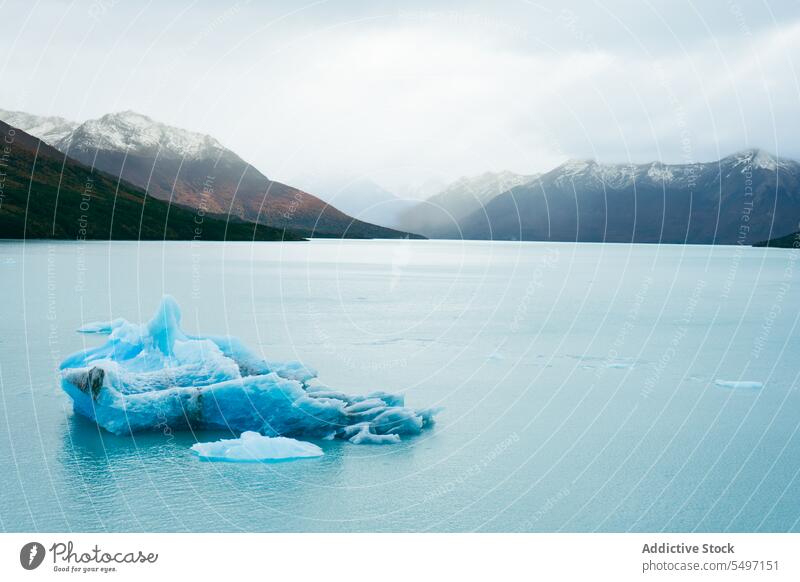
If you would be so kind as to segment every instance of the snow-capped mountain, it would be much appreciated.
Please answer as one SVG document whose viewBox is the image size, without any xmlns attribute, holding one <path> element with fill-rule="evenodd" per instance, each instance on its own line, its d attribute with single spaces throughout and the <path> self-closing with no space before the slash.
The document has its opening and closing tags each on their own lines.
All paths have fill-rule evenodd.
<svg viewBox="0 0 800 582">
<path fill-rule="evenodd" d="M 354 182 L 349 188 L 327 193 L 328 203 L 299 189 L 270 180 L 211 136 L 176 128 L 131 111 L 111 114 L 79 124 L 57 117 L 40 117 L 25 113 L 0 110 L 1 119 L 42 139 L 82 163 L 120 177 L 157 198 L 213 214 L 230 215 L 307 235 L 365 237 L 395 237 L 407 234 L 373 225 L 363 220 L 391 223 L 392 217 L 374 214 L 384 208 L 400 213 L 399 228 L 433 237 L 479 239 L 750 244 L 795 232 L 800 218 L 800 164 L 759 149 L 746 149 L 714 162 L 683 164 L 602 164 L 592 160 L 569 160 L 549 172 L 534 176 L 501 172 L 460 179 L 427 200 L 411 207 L 388 203 L 397 198 L 374 185 Z M 334 207 L 344 204 L 360 221 Z"/>
<path fill-rule="evenodd" d="M 196 209 L 206 215 L 232 216 L 278 228 L 291 230 L 303 235 L 368 238 L 374 237 L 387 238 L 404 237 L 408 234 L 356 220 L 316 197 L 299 189 L 271 180 L 211 136 L 168 125 L 133 111 L 124 111 L 76 124 L 64 120 L 11 112 L 8 117 L 18 119 L 18 126 L 49 143 L 68 156 L 88 166 L 109 173 L 146 190 L 147 194 L 156 198 Z"/>
<path fill-rule="evenodd" d="M 0 133 L 6 137 L 13 135 L 13 139 L 6 140 L 2 171 L 2 203 L 0 207 L 0 239 L 28 239 L 165 240 L 193 240 L 198 234 L 197 228 L 201 226 L 203 240 L 297 240 L 301 237 L 282 230 L 240 221 L 234 222 L 210 216 L 203 217 L 202 225 L 198 225 L 196 211 L 147 197 L 143 190 L 106 173 L 94 170 L 72 159 L 18 127 L 14 128 L 0 120 Z M 91 203 L 87 204 L 87 184 L 91 184 Z"/>
<path fill-rule="evenodd" d="M 109 150 L 114 151 L 124 151 L 130 154 L 144 156 L 156 155 L 172 159 L 187 159 L 192 160 L 212 158 L 227 151 L 221 143 L 211 136 L 163 124 L 133 111 L 125 111 L 105 115 L 97 119 L 87 121 L 75 127 L 54 144 L 59 150 L 66 152 Z"/>
<path fill-rule="evenodd" d="M 727 175 L 734 171 L 741 173 L 757 170 L 775 171 L 779 169 L 791 169 L 797 162 L 776 157 L 766 151 L 754 148 L 735 153 L 716 162 L 668 165 L 658 161 L 645 164 L 601 164 L 593 160 L 569 160 L 554 170 L 554 182 L 561 186 L 574 183 L 576 187 L 602 187 L 610 189 L 620 189 L 640 184 L 660 183 L 676 186 L 685 185 L 707 171 L 717 169 Z"/>
<path fill-rule="evenodd" d="M 742 172 L 755 169 L 774 171 L 779 168 L 791 168 L 797 162 L 776 157 L 769 153 L 761 149 L 753 148 L 737 153 L 723 160 L 724 163 L 738 169 Z"/>
<path fill-rule="evenodd" d="M 593 188 L 620 189 L 631 187 L 636 183 L 645 184 L 653 184 L 676 183 L 689 180 L 703 169 L 703 164 L 669 165 L 658 162 L 653 162 L 646 164 L 601 164 L 593 160 L 569 160 L 554 170 L 553 182 L 560 187 L 573 186 L 577 189 Z"/>
<path fill-rule="evenodd" d="M 0 119 L 12 127 L 20 129 L 32 135 L 37 137 L 49 145 L 53 146 L 68 136 L 79 124 L 61 117 L 53 116 L 40 116 L 18 111 L 11 111 L 0 109 Z"/>
<path fill-rule="evenodd" d="M 556 183 L 563 184 L 579 181 L 583 184 L 591 183 L 609 188 L 623 188 L 638 183 L 653 182 L 675 184 L 687 183 L 702 173 L 716 168 L 726 174 L 736 170 L 740 173 L 757 170 L 775 171 L 779 169 L 791 169 L 797 165 L 795 161 L 777 157 L 761 149 L 754 148 L 732 154 L 716 162 L 685 164 L 666 164 L 657 161 L 646 164 L 600 164 L 593 160 L 569 160 L 554 170 L 559 174 L 555 176 Z"/>
<path fill-rule="evenodd" d="M 451 231 L 459 221 L 473 212 L 478 210 L 499 194 L 514 189 L 535 179 L 536 175 L 522 175 L 507 171 L 487 172 L 477 176 L 463 177 L 445 187 L 438 193 L 409 209 L 400 218 L 397 226 L 429 236 L 436 237 Z"/>
<path fill-rule="evenodd" d="M 485 207 L 466 216 L 446 235 L 450 237 L 599 242 L 644 242 L 749 244 L 795 231 L 800 217 L 800 163 L 774 156 L 762 150 L 750 149 L 724 158 L 716 162 L 670 165 L 657 162 L 645 164 L 600 164 L 591 160 L 571 160 L 527 183 L 495 197 Z"/>
</svg>

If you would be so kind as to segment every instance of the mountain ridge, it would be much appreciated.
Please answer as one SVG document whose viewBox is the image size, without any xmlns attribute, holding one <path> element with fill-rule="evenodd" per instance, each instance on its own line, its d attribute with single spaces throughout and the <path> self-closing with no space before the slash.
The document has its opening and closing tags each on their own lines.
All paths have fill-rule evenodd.
<svg viewBox="0 0 800 582">
<path fill-rule="evenodd" d="M 229 152 L 233 153 L 212 136 L 168 125 L 131 110 L 125 110 L 120 112 L 108 113 L 96 119 L 91 119 L 79 124 L 68 134 L 59 139 L 53 146 L 63 152 L 79 150 L 120 150 L 137 155 L 158 155 L 174 159 L 199 159 Z"/>
<path fill-rule="evenodd" d="M 90 167 L 104 171 L 143 189 L 153 197 L 213 214 L 228 215 L 244 221 L 255 222 L 279 229 L 288 229 L 304 236 L 360 238 L 421 238 L 414 234 L 386 228 L 355 219 L 307 192 L 270 179 L 210 135 L 194 132 L 159 122 L 145 115 L 128 110 L 109 114 L 78 124 L 51 144 L 64 154 Z M 35 124 L 37 116 L 28 115 L 27 122 Z"/>
<path fill-rule="evenodd" d="M 353 183 L 348 191 L 327 193 L 329 203 L 300 189 L 270 179 L 211 136 L 171 126 L 130 110 L 110 114 L 79 124 L 55 116 L 45 117 L 0 110 L 50 136 L 46 142 L 86 165 L 110 173 L 142 189 L 155 198 L 215 214 L 289 230 L 305 236 L 369 238 L 401 238 L 414 231 L 436 238 L 551 240 L 586 242 L 645 242 L 715 244 L 761 243 L 795 231 L 800 213 L 800 163 L 759 148 L 744 149 L 714 161 L 687 163 L 602 163 L 589 159 L 569 159 L 545 173 L 526 175 L 502 170 L 458 179 L 429 198 L 408 208 L 384 194 L 377 203 L 361 200 L 365 185 Z M 337 196 L 358 215 L 393 227 L 388 229 L 353 217 L 335 207 Z"/>
<path fill-rule="evenodd" d="M 478 175 L 462 177 L 444 187 L 440 191 L 417 204 L 403 213 L 399 218 L 397 226 L 404 229 L 409 229 L 431 237 L 446 235 L 459 221 L 472 212 L 477 211 L 496 196 L 504 192 L 529 182 L 539 176 L 518 174 L 508 171 L 492 172 L 488 171 Z"/>
<path fill-rule="evenodd" d="M 30 135 L 34 135 L 51 147 L 55 147 L 55 143 L 62 139 L 66 136 L 80 124 L 58 116 L 42 116 L 28 113 L 21 111 L 16 111 L 0 109 L 0 120 L 5 122 L 10 126 L 24 131 Z"/>
<path fill-rule="evenodd" d="M 450 238 L 521 240 L 549 240 L 569 242 L 633 242 L 711 244 L 751 244 L 794 230 L 800 213 L 800 163 L 784 158 L 778 158 L 756 147 L 732 154 L 714 162 L 683 164 L 664 164 L 660 162 L 641 164 L 601 164 L 592 160 L 569 160 L 515 190 L 502 193 L 460 222 L 458 231 L 452 230 L 446 234 Z"/>
<path fill-rule="evenodd" d="M 3 176 L 0 192 L 0 239 L 108 240 L 220 240 L 239 241 L 302 240 L 301 236 L 289 231 L 213 216 L 151 198 L 142 190 L 114 176 L 76 161 L 37 138 L 0 120 L 0 129 L 4 145 L 0 166 Z"/>
</svg>

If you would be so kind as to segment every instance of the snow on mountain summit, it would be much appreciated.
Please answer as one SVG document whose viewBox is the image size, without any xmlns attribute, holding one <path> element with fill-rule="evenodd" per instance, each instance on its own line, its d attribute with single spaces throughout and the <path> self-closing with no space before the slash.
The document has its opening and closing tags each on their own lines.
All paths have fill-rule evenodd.
<svg viewBox="0 0 800 582">
<path fill-rule="evenodd" d="M 658 182 L 669 182 L 673 180 L 674 176 L 672 169 L 668 166 L 660 162 L 655 162 L 650 164 L 647 170 L 647 176 L 652 180 Z"/>
<path fill-rule="evenodd" d="M 565 175 L 571 176 L 579 174 L 597 165 L 594 160 L 582 159 L 569 159 L 558 167 L 555 169 Z"/>
<path fill-rule="evenodd" d="M 636 166 L 628 164 L 601 164 L 593 160 L 586 160 L 570 159 L 554 170 L 556 183 L 563 186 L 568 183 L 572 183 L 585 185 L 591 182 L 614 188 L 622 188 L 634 180 Z"/>
<path fill-rule="evenodd" d="M 783 165 L 782 161 L 768 152 L 758 148 L 751 148 L 734 154 L 727 159 L 731 161 L 734 168 L 741 167 L 742 172 L 755 169 L 761 169 L 771 171 L 775 171 L 778 167 Z"/>
<path fill-rule="evenodd" d="M 59 141 L 63 139 L 71 133 L 79 124 L 75 122 L 56 116 L 41 116 L 19 111 L 12 111 L 0 109 L 0 119 L 10 125 L 37 137 L 46 143 L 53 146 Z"/>
<path fill-rule="evenodd" d="M 161 157 L 199 159 L 217 156 L 226 149 L 213 137 L 160 123 L 142 114 L 131 111 L 124 111 L 105 115 L 97 119 L 86 121 L 57 143 L 56 147 L 64 152 L 72 149 L 125 151 L 129 153 L 152 155 L 156 153 Z"/>
</svg>

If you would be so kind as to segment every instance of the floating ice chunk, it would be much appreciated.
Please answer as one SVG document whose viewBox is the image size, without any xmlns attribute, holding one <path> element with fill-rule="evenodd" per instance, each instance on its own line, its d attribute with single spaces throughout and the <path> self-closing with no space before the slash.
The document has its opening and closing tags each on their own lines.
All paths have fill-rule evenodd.
<svg viewBox="0 0 800 582">
<path fill-rule="evenodd" d="M 370 423 L 364 422 L 348 428 L 348 434 L 353 434 L 348 439 L 351 443 L 358 444 L 392 444 L 400 442 L 400 436 L 397 434 L 376 434 L 370 431 Z"/>
<path fill-rule="evenodd" d="M 384 434 L 376 434 L 370 422 L 362 422 L 345 427 L 341 432 L 342 437 L 355 444 L 390 444 L 400 442 L 400 436 L 394 433 Z"/>
<path fill-rule="evenodd" d="M 315 444 L 285 437 L 268 437 L 252 431 L 246 431 L 237 439 L 224 439 L 213 442 L 196 443 L 190 448 L 204 460 L 236 462 L 258 462 L 288 460 L 321 456 L 325 453 Z"/>
<path fill-rule="evenodd" d="M 377 434 L 416 434 L 421 431 L 423 424 L 423 418 L 421 414 L 415 411 L 401 407 L 393 407 L 385 410 L 378 415 L 372 422 L 372 427 Z"/>
<path fill-rule="evenodd" d="M 105 344 L 68 356 L 61 364 L 62 387 L 72 399 L 75 412 L 91 419 L 110 432 L 121 434 L 154 429 L 224 429 L 239 432 L 254 431 L 267 436 L 306 436 L 352 440 L 356 433 L 362 435 L 352 442 L 396 442 L 401 434 L 417 434 L 432 424 L 438 409 L 417 410 L 406 407 L 402 396 L 379 391 L 363 395 L 353 395 L 328 387 L 317 380 L 315 371 L 300 362 L 274 362 L 263 359 L 236 338 L 188 335 L 180 329 L 180 309 L 173 297 L 165 296 L 152 321 L 136 325 L 120 318 L 109 323 L 97 322 L 80 328 L 83 332 L 109 335 Z M 385 434 L 386 439 L 371 439 Z"/>
<path fill-rule="evenodd" d="M 717 379 L 715 381 L 715 385 L 723 388 L 747 390 L 757 390 L 763 388 L 763 383 L 754 381 L 732 381 Z"/>
</svg>

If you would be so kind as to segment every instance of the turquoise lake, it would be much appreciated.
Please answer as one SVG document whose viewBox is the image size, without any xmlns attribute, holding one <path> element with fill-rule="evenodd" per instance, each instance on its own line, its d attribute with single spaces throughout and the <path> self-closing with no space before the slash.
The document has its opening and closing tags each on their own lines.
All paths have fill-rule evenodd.
<svg viewBox="0 0 800 582">
<path fill-rule="evenodd" d="M 135 531 L 445 531 L 800 531 L 800 367 L 798 250 L 729 247 L 478 242 L 316 240 L 305 243 L 96 243 L 0 242 L 0 529 L 7 531 Z M 183 309 L 183 326 L 188 332 L 237 336 L 272 360 L 298 359 L 318 370 L 321 381 L 348 392 L 391 391 L 403 393 L 410 407 L 444 406 L 433 429 L 394 445 L 355 445 L 345 442 L 319 441 L 324 457 L 271 464 L 202 463 L 190 450 L 192 443 L 230 437 L 224 433 L 145 433 L 115 437 L 75 414 L 59 383 L 58 364 L 69 354 L 104 340 L 74 332 L 86 322 L 115 319 L 148 321 L 164 293 L 175 295 Z"/>
</svg>

